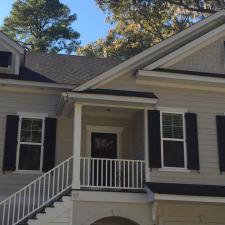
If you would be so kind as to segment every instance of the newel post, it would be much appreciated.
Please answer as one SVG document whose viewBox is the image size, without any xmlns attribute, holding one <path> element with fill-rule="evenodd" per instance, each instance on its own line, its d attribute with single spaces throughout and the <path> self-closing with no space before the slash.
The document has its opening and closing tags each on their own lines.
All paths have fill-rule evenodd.
<svg viewBox="0 0 225 225">
<path fill-rule="evenodd" d="M 75 189 L 80 189 L 80 165 L 81 147 L 81 132 L 82 114 L 82 104 L 80 103 L 75 103 L 74 106 L 74 112 L 73 125 L 74 129 L 73 142 L 73 177 L 72 188 Z"/>
</svg>

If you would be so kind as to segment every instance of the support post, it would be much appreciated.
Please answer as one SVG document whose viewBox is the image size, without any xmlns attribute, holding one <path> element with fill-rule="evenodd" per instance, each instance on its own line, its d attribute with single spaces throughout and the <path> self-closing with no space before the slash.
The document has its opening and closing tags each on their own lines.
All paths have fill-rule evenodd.
<svg viewBox="0 0 225 225">
<path fill-rule="evenodd" d="M 75 103 L 74 108 L 74 122 L 73 127 L 74 125 L 73 146 L 73 177 L 72 188 L 75 189 L 80 189 L 80 164 L 81 146 L 81 132 L 82 114 L 82 104 L 80 103 Z"/>
<path fill-rule="evenodd" d="M 144 129 L 145 137 L 144 135 L 145 147 L 145 180 L 146 182 L 150 182 L 150 177 L 149 160 L 149 148 L 148 131 L 148 109 L 144 109 Z"/>
</svg>

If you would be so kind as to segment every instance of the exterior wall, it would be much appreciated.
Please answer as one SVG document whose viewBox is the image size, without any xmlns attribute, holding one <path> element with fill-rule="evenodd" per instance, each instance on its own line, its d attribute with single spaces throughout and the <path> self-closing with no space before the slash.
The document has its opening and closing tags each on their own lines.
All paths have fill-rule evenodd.
<svg viewBox="0 0 225 225">
<path fill-rule="evenodd" d="M 82 144 L 81 149 L 82 147 L 81 155 L 85 157 L 86 156 L 90 157 L 92 155 L 91 154 L 88 149 L 87 142 L 87 127 L 88 125 L 97 126 L 105 126 L 120 127 L 124 128 L 122 133 L 121 142 L 121 151 L 117 153 L 119 158 L 131 159 L 132 157 L 132 141 L 134 136 L 133 132 L 132 123 L 132 118 L 124 118 L 103 116 L 102 117 L 100 113 L 98 116 L 93 116 L 87 115 L 89 116 L 83 116 L 82 121 Z"/>
<path fill-rule="evenodd" d="M 201 224 L 208 225 L 220 225 L 224 224 L 225 218 L 224 214 L 225 206 L 222 204 L 208 204 L 192 203 L 170 202 L 158 202 L 157 205 L 157 223 L 155 224 L 162 225 L 203 225 Z"/>
<path fill-rule="evenodd" d="M 202 91 L 187 89 L 171 88 L 146 85 L 137 85 L 135 82 L 135 78 L 131 75 L 125 75 L 101 87 L 103 88 L 126 90 L 153 92 L 158 98 L 158 103 L 155 107 L 161 107 L 184 108 L 191 112 L 197 113 L 198 119 L 199 155 L 200 153 L 200 172 L 195 171 L 179 172 L 170 172 L 160 171 L 157 169 L 153 169 L 150 173 L 151 181 L 156 182 L 190 183 L 195 184 L 225 185 L 225 174 L 220 174 L 219 169 L 216 127 L 216 121 L 215 119 L 216 115 L 224 115 L 225 109 L 225 92 Z"/>
<path fill-rule="evenodd" d="M 223 38 L 204 48 L 197 52 L 192 54 L 179 62 L 178 62 L 171 66 L 169 66 L 169 69 L 182 70 L 194 71 L 212 73 L 219 73 L 224 74 L 225 72 L 225 49 L 224 44 L 225 38 Z M 162 66 L 163 68 L 167 68 L 166 66 Z"/>
<path fill-rule="evenodd" d="M 6 115 L 15 115 L 19 112 L 48 113 L 49 118 L 55 116 L 56 107 L 59 99 L 59 94 L 50 94 L 44 93 L 44 90 L 39 91 L 35 92 L 25 92 L 26 88 L 22 88 L 24 92 L 8 91 L 0 91 L 0 201 L 16 191 L 36 178 L 39 175 L 29 174 L 21 174 L 14 172 L 9 172 L 3 173 L 2 169 L 3 163 L 4 146 L 6 123 Z M 72 138 L 70 123 L 71 123 L 69 118 L 62 118 L 58 120 L 57 138 L 56 149 L 56 163 L 58 163 L 69 157 L 71 154 L 72 145 L 71 144 L 73 139 Z"/>
<path fill-rule="evenodd" d="M 66 209 L 64 212 L 60 212 L 58 216 L 54 219 L 50 221 L 52 222 L 50 222 L 45 225 L 67 225 L 71 224 L 70 221 L 71 218 L 70 213 L 70 209 Z"/>
<path fill-rule="evenodd" d="M 10 68 L 0 68 L 0 73 L 8 73 L 13 74 L 15 71 L 15 57 L 16 57 L 15 53 L 12 53 L 12 64 Z M 0 51 L 8 51 L 13 52 L 7 48 L 4 44 L 0 42 Z"/>
<path fill-rule="evenodd" d="M 138 111 L 133 118 L 133 130 L 134 134 L 133 143 L 133 159 L 144 160 L 144 152 L 145 154 L 144 147 L 145 142 L 144 137 L 144 111 Z"/>
<path fill-rule="evenodd" d="M 76 221 L 75 225 L 90 225 L 94 224 L 98 225 L 94 222 L 100 221 L 98 220 L 109 217 L 120 217 L 128 219 L 138 224 L 139 225 L 152 225 L 151 212 L 151 205 L 147 203 L 146 204 L 128 203 L 105 202 L 89 202 L 75 201 L 74 204 L 73 211 L 74 221 Z M 111 225 L 109 224 L 107 223 L 107 225 Z"/>
</svg>

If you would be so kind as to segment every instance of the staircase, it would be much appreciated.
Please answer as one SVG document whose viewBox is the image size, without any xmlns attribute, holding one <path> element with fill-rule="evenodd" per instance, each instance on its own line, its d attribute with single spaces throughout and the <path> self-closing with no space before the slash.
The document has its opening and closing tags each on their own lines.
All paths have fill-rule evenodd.
<svg viewBox="0 0 225 225">
<path fill-rule="evenodd" d="M 26 224 L 33 225 L 37 224 L 37 218 L 39 223 L 46 221 L 47 217 L 52 216 L 61 208 L 65 207 L 65 204 L 69 202 L 70 197 L 68 195 L 70 192 L 72 185 L 73 158 L 71 157 L 66 160 L 58 165 L 54 168 L 33 181 L 29 184 L 0 203 L 0 225 L 9 225 Z"/>
</svg>

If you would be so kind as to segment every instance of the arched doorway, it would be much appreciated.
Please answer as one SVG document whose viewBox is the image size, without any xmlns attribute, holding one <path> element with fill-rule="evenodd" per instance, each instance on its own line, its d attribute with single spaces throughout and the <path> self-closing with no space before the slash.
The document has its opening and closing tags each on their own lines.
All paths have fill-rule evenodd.
<svg viewBox="0 0 225 225">
<path fill-rule="evenodd" d="M 93 225 L 138 225 L 138 224 L 128 219 L 120 217 L 106 217 L 108 218 L 104 218 L 97 221 L 92 224 Z"/>
</svg>

